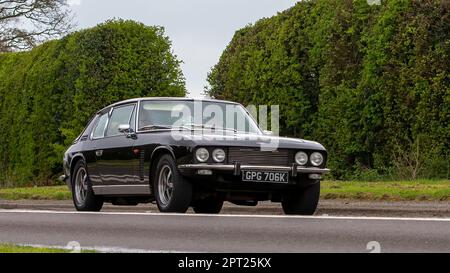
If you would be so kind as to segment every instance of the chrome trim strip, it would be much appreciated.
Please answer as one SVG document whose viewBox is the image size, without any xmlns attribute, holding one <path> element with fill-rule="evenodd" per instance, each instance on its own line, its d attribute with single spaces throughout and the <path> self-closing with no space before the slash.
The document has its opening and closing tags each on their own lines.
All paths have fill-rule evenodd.
<svg viewBox="0 0 450 273">
<path fill-rule="evenodd" d="M 234 171 L 236 165 L 222 165 L 200 164 L 185 164 L 177 166 L 181 170 L 197 170 L 202 169 L 213 170 L 230 171 Z M 287 171 L 291 172 L 293 167 L 285 166 L 269 166 L 271 165 L 265 166 L 241 165 L 240 168 L 242 170 L 262 170 L 283 171 Z M 325 168 L 317 168 L 313 167 L 309 168 L 305 167 L 297 167 L 297 173 L 316 174 L 325 174 L 330 172 L 330 170 Z"/>
<path fill-rule="evenodd" d="M 143 185 L 112 185 L 92 186 L 94 193 L 98 195 L 149 195 L 151 194 L 150 190 L 150 186 L 147 184 Z"/>
<path fill-rule="evenodd" d="M 191 101 L 198 100 L 210 102 L 218 102 L 232 104 L 240 104 L 235 102 L 223 100 L 210 99 L 202 98 L 197 98 L 175 97 L 138 97 L 140 98 L 136 98 L 119 101 L 115 103 L 109 105 L 105 107 L 98 111 L 97 112 L 97 113 L 101 112 L 110 107 L 114 107 L 123 104 L 130 103 L 134 103 L 138 101 L 144 100 L 159 101 Z"/>
<path fill-rule="evenodd" d="M 137 109 L 136 107 L 137 111 L 135 117 L 135 130 L 134 128 L 135 134 L 138 134 L 139 132 L 139 126 L 138 128 L 139 122 L 138 124 L 139 119 L 140 107 L 141 103 L 141 99 L 140 98 L 137 102 Z"/>
</svg>

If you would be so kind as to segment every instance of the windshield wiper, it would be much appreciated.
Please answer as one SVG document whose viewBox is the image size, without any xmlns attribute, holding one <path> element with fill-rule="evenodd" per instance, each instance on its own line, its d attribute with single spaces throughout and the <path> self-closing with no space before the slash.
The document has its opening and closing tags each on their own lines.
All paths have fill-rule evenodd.
<svg viewBox="0 0 450 273">
<path fill-rule="evenodd" d="M 232 128 L 228 128 L 222 127 L 213 126 L 202 124 L 185 124 L 185 126 L 197 127 L 200 128 L 205 129 L 222 130 L 226 130 L 230 131 L 237 132 L 237 130 Z"/>
<path fill-rule="evenodd" d="M 151 130 L 158 130 L 162 129 L 163 130 L 167 129 L 168 130 L 173 129 L 177 129 L 192 130 L 193 126 L 195 128 L 209 129 L 216 130 L 225 130 L 230 131 L 237 132 L 237 130 L 232 128 L 219 127 L 202 124 L 185 124 L 181 126 L 163 125 L 147 125 L 139 128 L 140 131 Z"/>
<path fill-rule="evenodd" d="M 147 125 L 139 128 L 140 131 L 149 130 L 167 129 L 172 129 L 172 126 L 162 125 Z"/>
<path fill-rule="evenodd" d="M 175 129 L 181 129 L 190 130 L 190 128 L 184 126 L 180 126 L 164 125 L 147 125 L 140 128 L 139 129 L 140 131 L 149 130 L 157 130 L 161 129 L 163 130 L 168 129 L 166 130 Z"/>
</svg>

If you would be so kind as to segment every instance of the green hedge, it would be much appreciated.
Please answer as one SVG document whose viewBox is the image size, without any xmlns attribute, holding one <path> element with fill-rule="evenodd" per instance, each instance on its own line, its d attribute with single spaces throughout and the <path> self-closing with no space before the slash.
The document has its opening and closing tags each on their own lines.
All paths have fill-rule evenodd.
<svg viewBox="0 0 450 273">
<path fill-rule="evenodd" d="M 131 21 L 115 20 L 71 34 L 60 40 L 51 41 L 35 48 L 29 52 L 0 54 L 0 127 L 2 131 L 0 135 L 0 186 L 24 185 L 34 183 L 49 184 L 61 170 L 63 152 L 78 135 L 90 117 L 99 109 L 111 103 L 127 98 L 147 96 L 184 96 L 186 92 L 184 78 L 180 69 L 180 61 L 172 54 L 170 42 L 161 27 L 151 27 Z"/>
<path fill-rule="evenodd" d="M 450 2 L 435 0 L 384 0 L 381 5 L 369 6 L 366 0 L 313 0 L 300 2 L 290 9 L 271 18 L 263 19 L 238 31 L 209 75 L 210 86 L 207 91 L 211 97 L 240 101 L 245 104 L 257 104 L 280 105 L 282 134 L 318 140 L 326 146 L 330 153 L 330 167 L 335 178 L 360 178 L 375 179 L 381 175 L 408 178 L 426 177 L 431 178 L 448 178 L 449 169 L 450 115 Z"/>
</svg>

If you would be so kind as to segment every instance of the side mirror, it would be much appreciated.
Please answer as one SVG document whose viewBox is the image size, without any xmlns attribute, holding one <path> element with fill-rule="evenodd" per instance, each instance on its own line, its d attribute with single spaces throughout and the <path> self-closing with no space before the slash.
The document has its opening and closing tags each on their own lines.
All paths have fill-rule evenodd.
<svg viewBox="0 0 450 273">
<path fill-rule="evenodd" d="M 275 134 L 271 131 L 267 130 L 263 130 L 264 135 L 268 135 L 272 136 Z"/>
<path fill-rule="evenodd" d="M 125 134 L 127 138 L 137 139 L 136 138 L 136 134 L 135 134 L 133 129 L 131 128 L 129 124 L 123 124 L 118 126 L 118 131 Z"/>
<path fill-rule="evenodd" d="M 118 131 L 121 133 L 130 133 L 131 130 L 132 132 L 130 125 L 128 124 L 121 124 L 120 126 L 119 124 Z"/>
</svg>

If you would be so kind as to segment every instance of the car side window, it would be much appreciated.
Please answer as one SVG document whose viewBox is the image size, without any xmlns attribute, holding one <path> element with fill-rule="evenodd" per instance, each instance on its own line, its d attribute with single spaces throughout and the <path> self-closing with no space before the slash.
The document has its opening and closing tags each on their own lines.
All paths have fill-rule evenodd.
<svg viewBox="0 0 450 273">
<path fill-rule="evenodd" d="M 126 106 L 122 106 L 114 109 L 110 118 L 107 128 L 106 132 L 106 136 L 108 136 L 123 135 L 118 131 L 119 125 L 127 124 L 130 124 L 131 117 L 135 106 L 133 105 L 128 105 Z"/>
<path fill-rule="evenodd" d="M 96 127 L 95 127 L 92 135 L 93 139 L 101 138 L 104 137 L 105 129 L 107 124 L 108 118 L 108 113 L 106 113 L 102 115 L 98 120 Z"/>
</svg>

